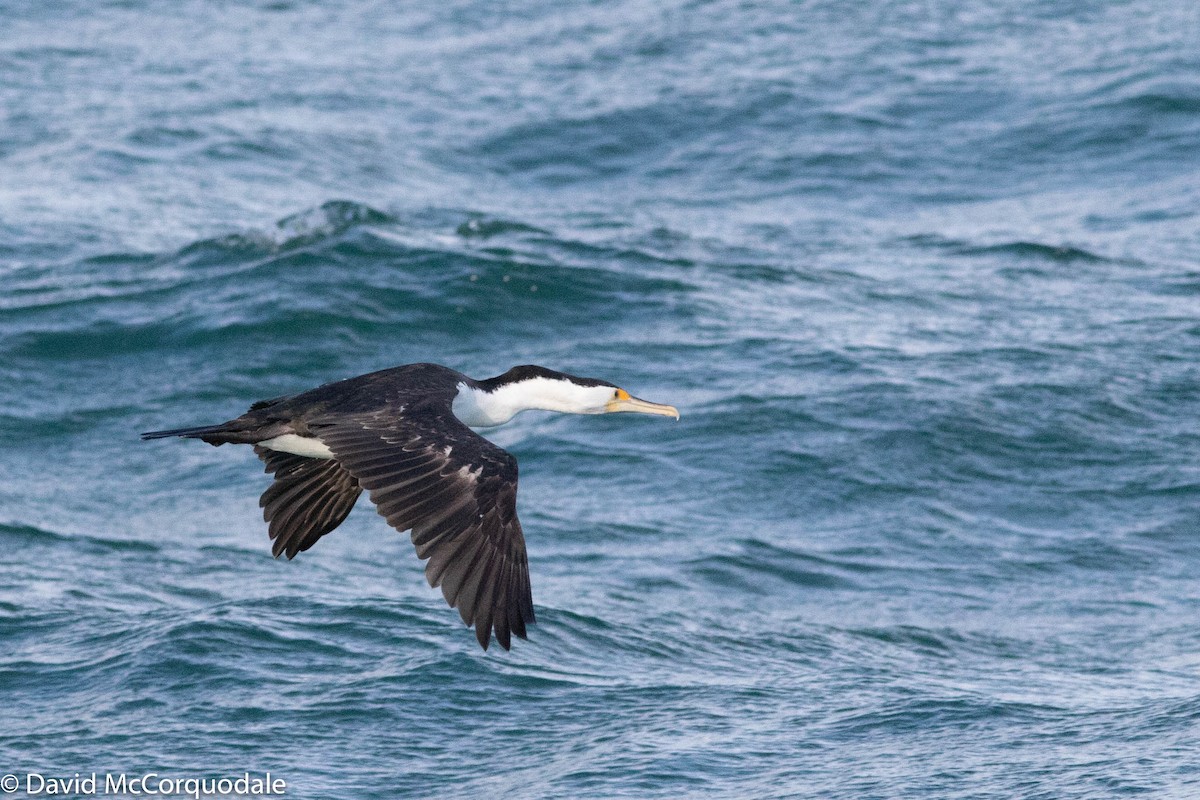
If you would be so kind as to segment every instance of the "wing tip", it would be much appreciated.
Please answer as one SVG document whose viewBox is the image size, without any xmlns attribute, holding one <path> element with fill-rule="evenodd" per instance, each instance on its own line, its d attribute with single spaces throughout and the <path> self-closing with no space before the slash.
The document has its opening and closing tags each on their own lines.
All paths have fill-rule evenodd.
<svg viewBox="0 0 1200 800">
<path fill-rule="evenodd" d="M 525 626 L 536 624 L 531 610 L 529 616 L 521 618 L 521 625 L 512 624 L 517 618 L 510 620 L 510 626 L 497 626 L 490 621 L 485 625 L 478 623 L 467 623 L 467 627 L 473 627 L 476 639 L 484 651 L 488 650 L 492 640 L 507 652 L 512 650 L 512 636 L 525 641 L 529 640 L 528 632 Z"/>
</svg>

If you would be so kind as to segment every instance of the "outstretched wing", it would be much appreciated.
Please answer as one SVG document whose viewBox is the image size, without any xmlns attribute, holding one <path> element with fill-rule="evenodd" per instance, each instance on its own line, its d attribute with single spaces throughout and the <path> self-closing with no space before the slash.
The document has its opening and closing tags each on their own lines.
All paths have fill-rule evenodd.
<svg viewBox="0 0 1200 800">
<path fill-rule="evenodd" d="M 322 536 L 338 527 L 350 512 L 362 491 L 357 481 L 336 460 L 305 457 L 254 446 L 255 453 L 266 463 L 265 471 L 274 474 L 275 480 L 259 499 L 266 520 L 269 524 L 269 536 L 273 540 L 272 553 L 276 557 L 285 552 L 289 560 L 299 552 L 310 548 Z"/>
<path fill-rule="evenodd" d="M 412 409 L 401 415 L 388 411 L 345 414 L 309 421 L 310 429 L 333 451 L 335 458 L 369 494 L 379 513 L 398 531 L 410 530 L 418 557 L 429 560 L 424 574 L 432 587 L 440 586 L 447 602 L 458 609 L 465 624 L 474 625 L 478 642 L 487 650 L 493 629 L 500 646 L 510 649 L 510 633 L 526 639 L 526 625 L 535 623 L 524 538 L 516 512 L 517 466 L 513 456 L 467 428 L 446 408 Z"/>
</svg>

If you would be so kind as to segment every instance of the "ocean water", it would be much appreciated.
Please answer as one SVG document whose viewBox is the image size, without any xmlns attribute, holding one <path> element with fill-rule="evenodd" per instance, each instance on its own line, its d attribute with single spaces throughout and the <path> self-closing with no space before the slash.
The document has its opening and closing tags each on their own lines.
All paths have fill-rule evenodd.
<svg viewBox="0 0 1200 800">
<path fill-rule="evenodd" d="M 1200 8 L 1194 2 L 548 2 L 0 2 L 0 773 L 48 778 L 117 774 L 179 780 L 273 774 L 295 798 L 1196 798 L 1200 789 Z M 527 362 L 610 380 L 645 398 L 678 405 L 683 419 L 525 415 L 488 435 L 517 457 L 538 625 L 510 651 L 484 651 L 424 579 L 411 545 L 362 502 L 342 527 L 293 561 L 273 560 L 256 500 L 269 481 L 249 449 L 137 440 L 139 431 L 222 421 L 259 399 L 414 360 L 439 362 L 483 378 Z"/>
</svg>

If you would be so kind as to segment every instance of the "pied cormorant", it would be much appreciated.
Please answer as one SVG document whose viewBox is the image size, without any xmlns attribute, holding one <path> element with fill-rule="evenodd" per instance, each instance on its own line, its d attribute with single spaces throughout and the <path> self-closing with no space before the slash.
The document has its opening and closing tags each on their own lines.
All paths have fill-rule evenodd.
<svg viewBox="0 0 1200 800">
<path fill-rule="evenodd" d="M 517 465 L 515 457 L 470 429 L 504 424 L 521 411 L 535 409 L 582 414 L 633 412 L 679 417 L 675 407 L 642 401 L 608 382 L 578 377 L 536 366 L 518 366 L 499 376 L 478 381 L 438 364 L 409 364 L 331 383 L 302 393 L 253 403 L 248 412 L 223 424 L 143 433 L 143 440 L 179 436 L 213 444 L 251 444 L 275 480 L 260 499 L 275 554 L 293 557 L 342 524 L 364 488 L 386 522 L 399 531 L 409 530 L 419 558 L 428 560 L 425 577 L 474 629 L 480 645 L 486 650 L 493 631 L 502 648 L 510 648 L 510 633 L 526 639 L 526 625 L 535 623 L 525 542 L 516 513 Z"/>
</svg>

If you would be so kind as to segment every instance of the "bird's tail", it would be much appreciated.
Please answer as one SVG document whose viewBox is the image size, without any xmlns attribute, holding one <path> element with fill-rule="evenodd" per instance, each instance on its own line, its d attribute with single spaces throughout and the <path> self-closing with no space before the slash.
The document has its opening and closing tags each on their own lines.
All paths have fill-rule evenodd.
<svg viewBox="0 0 1200 800">
<path fill-rule="evenodd" d="M 204 426 L 145 432 L 140 435 L 142 440 L 151 440 L 172 437 L 197 438 L 214 445 L 232 442 L 242 442 L 244 431 L 239 431 L 230 427 L 230 423 L 223 423 L 218 425 Z"/>
</svg>

